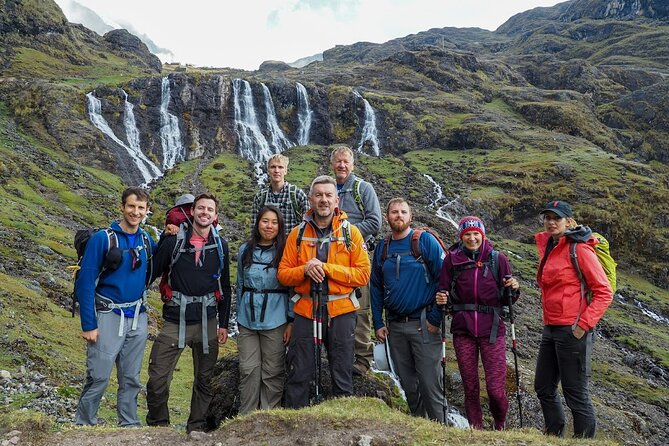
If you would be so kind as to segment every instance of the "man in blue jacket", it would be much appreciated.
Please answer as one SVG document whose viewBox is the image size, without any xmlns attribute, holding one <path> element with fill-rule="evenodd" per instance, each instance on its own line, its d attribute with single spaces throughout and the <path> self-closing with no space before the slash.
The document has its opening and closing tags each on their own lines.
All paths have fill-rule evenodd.
<svg viewBox="0 0 669 446">
<path fill-rule="evenodd" d="M 391 229 L 390 238 L 375 249 L 370 285 L 373 322 L 377 338 L 383 342 L 390 339 L 390 353 L 412 414 L 443 422 L 442 371 L 440 366 L 441 350 L 441 338 L 440 329 L 441 313 L 434 301 L 440 272 L 445 254 L 439 242 L 428 232 L 421 232 L 418 241 L 422 261 L 418 261 L 412 249 L 412 237 L 414 230 L 410 227 L 412 219 L 411 208 L 403 198 L 396 198 L 389 201 L 386 217 Z M 384 308 L 388 325 L 384 324 L 383 315 Z"/>
<path fill-rule="evenodd" d="M 155 243 L 139 226 L 149 210 L 150 200 L 147 192 L 139 188 L 128 188 L 122 193 L 120 221 L 112 223 L 110 229 L 97 231 L 88 241 L 75 285 L 75 295 L 80 304 L 82 336 L 87 342 L 87 369 L 85 382 L 77 409 L 75 423 L 79 425 L 96 425 L 100 401 L 108 385 L 112 368 L 116 364 L 118 377 L 117 410 L 118 424 L 123 427 L 141 426 L 137 414 L 137 397 L 141 388 L 140 373 L 147 337 L 147 317 L 143 303 L 147 274 Z"/>
</svg>

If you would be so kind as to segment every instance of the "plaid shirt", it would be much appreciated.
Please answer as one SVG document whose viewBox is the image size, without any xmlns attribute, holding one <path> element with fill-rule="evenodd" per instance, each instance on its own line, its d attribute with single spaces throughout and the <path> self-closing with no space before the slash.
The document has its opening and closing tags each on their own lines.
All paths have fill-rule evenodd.
<svg viewBox="0 0 669 446">
<path fill-rule="evenodd" d="M 301 216 L 310 208 L 306 193 L 301 189 L 286 182 L 278 194 L 273 193 L 270 186 L 263 188 L 255 195 L 251 213 L 251 232 L 253 232 L 258 214 L 264 205 L 271 204 L 279 208 L 285 221 L 285 233 L 289 234 L 292 228 L 300 224 L 302 219 L 297 217 L 296 213 L 293 209 L 293 204 L 290 195 L 291 186 L 295 188 L 295 197 L 298 207 L 297 213 Z M 265 195 L 266 199 L 262 202 Z"/>
</svg>

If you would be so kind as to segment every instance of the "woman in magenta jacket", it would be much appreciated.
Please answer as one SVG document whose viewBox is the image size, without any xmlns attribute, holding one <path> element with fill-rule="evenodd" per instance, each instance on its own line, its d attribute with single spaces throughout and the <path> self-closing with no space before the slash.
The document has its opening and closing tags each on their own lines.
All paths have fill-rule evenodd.
<svg viewBox="0 0 669 446">
<path fill-rule="evenodd" d="M 541 212 L 545 231 L 534 235 L 539 254 L 540 262 L 537 274 L 537 282 L 541 291 L 544 327 L 538 355 L 534 387 L 541 404 L 545 423 L 545 433 L 560 436 L 564 435 L 565 416 L 557 389 L 561 380 L 565 400 L 572 413 L 575 437 L 593 438 L 596 430 L 596 419 L 588 389 L 588 384 L 591 368 L 593 329 L 612 300 L 612 290 L 605 273 L 597 258 L 593 246 L 598 243 L 589 227 L 577 226 L 570 205 L 562 201 L 550 201 Z M 575 243 L 578 262 L 588 288 L 592 293 L 592 299 L 589 305 L 581 294 L 581 283 L 570 257 L 570 243 Z"/>
<path fill-rule="evenodd" d="M 505 392 L 506 370 L 505 343 L 505 325 L 501 318 L 501 292 L 505 286 L 518 290 L 518 281 L 511 277 L 511 270 L 507 257 L 501 253 L 493 254 L 493 247 L 485 237 L 484 223 L 476 217 L 464 217 L 459 224 L 460 242 L 450 248 L 442 266 L 437 304 L 447 304 L 453 316 L 451 327 L 454 348 L 463 383 L 465 398 L 465 410 L 470 426 L 477 429 L 482 429 L 483 418 L 480 401 L 479 367 L 478 362 L 479 352 L 485 372 L 486 389 L 490 400 L 490 410 L 494 419 L 494 429 L 500 430 L 504 428 L 508 409 L 508 400 Z"/>
</svg>

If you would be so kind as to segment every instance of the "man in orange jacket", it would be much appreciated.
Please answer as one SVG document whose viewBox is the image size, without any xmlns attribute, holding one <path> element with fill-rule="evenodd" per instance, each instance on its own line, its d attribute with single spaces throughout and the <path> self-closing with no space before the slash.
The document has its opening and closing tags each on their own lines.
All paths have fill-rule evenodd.
<svg viewBox="0 0 669 446">
<path fill-rule="evenodd" d="M 371 269 L 367 251 L 361 232 L 348 222 L 346 214 L 338 209 L 338 198 L 335 178 L 323 175 L 313 180 L 309 194 L 310 210 L 305 214 L 303 223 L 293 229 L 288 237 L 278 271 L 278 278 L 281 283 L 295 288 L 295 320 L 287 357 L 288 370 L 285 391 L 286 407 L 299 408 L 309 405 L 309 394 L 308 387 L 315 367 L 313 321 L 313 304 L 310 293 L 313 284 L 320 284 L 322 299 L 327 300 L 327 314 L 323 319 L 323 340 L 327 349 L 331 375 L 333 396 L 347 396 L 353 393 L 352 374 L 354 352 L 357 300 L 353 290 L 368 283 Z"/>
</svg>

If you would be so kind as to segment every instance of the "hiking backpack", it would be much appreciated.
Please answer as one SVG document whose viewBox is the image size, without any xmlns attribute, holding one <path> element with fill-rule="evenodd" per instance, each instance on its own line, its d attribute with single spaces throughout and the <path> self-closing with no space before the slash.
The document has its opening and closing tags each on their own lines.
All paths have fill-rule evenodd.
<svg viewBox="0 0 669 446">
<path fill-rule="evenodd" d="M 195 252 L 196 248 L 190 248 L 186 246 L 186 240 L 187 230 L 189 226 L 187 222 L 183 222 L 179 227 L 176 237 L 175 245 L 172 253 L 169 270 L 163 273 L 159 286 L 161 300 L 166 303 L 172 300 L 171 272 L 174 266 L 182 254 L 188 252 Z M 219 289 L 216 297 L 217 301 L 222 299 L 222 293 L 220 280 L 224 266 L 224 256 L 221 239 L 217 229 L 211 225 L 211 229 L 219 258 L 220 263 L 216 279 L 218 283 Z M 213 245 L 206 245 L 201 249 L 204 251 Z"/>
<path fill-rule="evenodd" d="M 108 240 L 107 249 L 101 270 L 96 279 L 96 288 L 102 274 L 108 271 L 113 271 L 117 269 L 119 265 L 110 265 L 108 261 L 109 255 L 112 249 L 117 248 L 119 244 L 116 233 L 110 228 L 89 228 L 76 231 L 73 243 L 77 256 L 77 263 L 66 268 L 72 270 L 72 275 L 74 286 L 72 294 L 72 300 L 71 313 L 74 318 L 76 311 L 76 307 L 78 303 L 76 295 L 76 283 L 81 266 L 82 259 L 86 249 L 88 242 L 93 235 L 99 231 L 105 231 Z M 148 239 L 148 235 L 144 230 L 139 229 L 143 244 L 143 248 L 147 253 L 148 264 L 149 270 L 152 257 L 151 243 Z"/>
<path fill-rule="evenodd" d="M 297 186 L 289 183 L 289 197 L 293 213 L 298 221 L 301 221 L 303 216 L 299 211 L 299 207 L 297 199 Z M 267 200 L 271 187 L 268 187 L 261 192 L 261 205 L 263 206 L 267 204 Z M 276 204 L 271 202 L 268 204 Z"/>
<path fill-rule="evenodd" d="M 341 225 L 342 233 L 342 237 L 336 237 L 334 238 L 330 237 L 330 241 L 344 241 L 347 250 L 351 251 L 352 244 L 350 224 L 349 220 L 342 220 Z M 306 228 L 307 221 L 302 221 L 298 228 L 298 232 L 296 241 L 298 257 L 301 243 L 303 239 L 312 242 L 322 241 L 318 239 L 310 237 L 304 237 L 304 233 Z"/>
<path fill-rule="evenodd" d="M 615 294 L 617 286 L 616 268 L 617 264 L 610 253 L 609 244 L 608 240 L 602 235 L 594 231 L 591 235 L 599 241 L 594 247 L 596 256 L 604 271 L 614 294 Z M 577 241 L 570 240 L 570 246 L 569 251 L 572 264 L 578 276 L 581 283 L 581 296 L 586 299 L 588 306 L 592 299 L 592 292 L 589 288 L 586 282 L 580 267 L 576 250 Z"/>
<path fill-rule="evenodd" d="M 417 262 L 421 264 L 425 273 L 426 284 L 430 282 L 430 276 L 428 268 L 423 259 L 420 247 L 420 238 L 423 233 L 427 232 L 433 236 L 437 241 L 446 255 L 448 252 L 443 241 L 433 229 L 429 227 L 421 227 L 417 228 L 413 228 L 410 244 L 410 254 L 415 258 Z M 383 265 L 388 257 L 388 251 L 391 238 L 390 234 L 383 240 L 383 248 L 379 265 L 382 272 Z M 395 258 L 398 254 L 394 254 Z"/>
<path fill-rule="evenodd" d="M 352 188 L 340 191 L 339 194 L 343 192 L 351 192 L 352 196 L 357 207 L 363 216 L 365 215 L 365 209 L 363 199 L 362 201 L 361 188 L 362 180 L 356 177 L 354 177 Z"/>
</svg>

